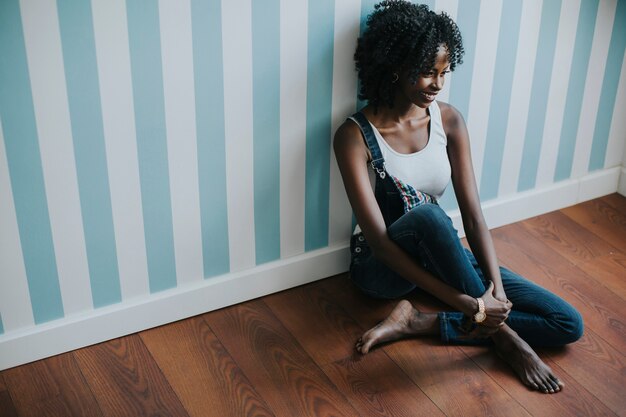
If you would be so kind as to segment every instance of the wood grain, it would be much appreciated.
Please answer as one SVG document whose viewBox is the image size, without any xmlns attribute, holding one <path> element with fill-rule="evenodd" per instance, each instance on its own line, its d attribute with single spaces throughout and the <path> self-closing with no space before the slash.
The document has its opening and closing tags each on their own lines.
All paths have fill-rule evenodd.
<svg viewBox="0 0 626 417">
<path fill-rule="evenodd" d="M 610 243 L 617 248 L 623 251 L 625 247 L 624 242 L 626 234 L 626 213 L 617 210 L 611 205 L 600 199 L 596 199 L 560 210 L 566 215 L 601 238 Z"/>
<path fill-rule="evenodd" d="M 562 393 L 547 396 L 524 388 L 510 368 L 487 347 L 445 346 L 435 338 L 410 339 L 379 347 L 363 357 L 353 351 L 354 342 L 361 334 L 387 316 L 398 301 L 375 300 L 362 294 L 344 274 L 274 295 L 66 354 L 0 372 L 0 416 L 133 416 L 137 415 L 208 416 L 435 416 L 530 415 L 537 416 L 626 416 L 626 339 L 626 198 L 615 194 L 492 231 L 500 262 L 566 299 L 583 314 L 586 332 L 580 341 L 559 349 L 540 349 L 538 353 L 567 385 Z M 442 311 L 450 308 L 424 292 L 414 291 L 406 297 L 421 311 Z"/>
<path fill-rule="evenodd" d="M 584 336 L 577 342 L 566 349 L 549 353 L 553 360 L 561 368 L 613 411 L 620 416 L 626 416 L 626 397 L 623 392 L 626 380 L 626 358 L 623 353 L 623 347 L 619 350 L 614 348 L 591 330 L 586 330 Z"/>
<path fill-rule="evenodd" d="M 277 416 L 353 416 L 358 415 L 345 398 L 337 392 L 336 388 L 302 348 L 294 338 L 260 299 L 204 315 L 207 322 L 258 391 Z"/>
<path fill-rule="evenodd" d="M 217 338 L 203 318 L 195 317 L 190 319 L 142 332 L 140 336 L 172 387 L 191 416 L 239 417 L 248 416 L 270 416 L 274 415 Z"/>
<path fill-rule="evenodd" d="M 400 368 L 383 353 L 377 353 L 363 357 L 354 350 L 354 343 L 365 331 L 343 308 L 340 302 L 332 297 L 332 277 L 331 279 L 304 286 L 267 297 L 264 300 L 280 320 L 307 352 L 324 371 L 340 392 L 362 416 L 433 416 L 442 414 L 430 399 L 404 374 Z"/>
<path fill-rule="evenodd" d="M 462 350 L 469 357 L 500 386 L 504 389 L 514 398 L 532 415 L 545 417 L 552 416 L 556 417 L 577 416 L 615 416 L 616 414 L 582 386 L 577 379 L 571 376 L 566 372 L 555 362 L 550 359 L 545 351 L 540 353 L 542 358 L 565 385 L 564 389 L 557 395 L 547 395 L 527 388 L 517 380 L 510 378 L 511 371 L 508 365 L 490 350 L 486 350 L 478 347 L 463 346 Z"/>
<path fill-rule="evenodd" d="M 348 358 L 322 366 L 325 372 L 349 400 L 360 416 L 419 417 L 443 416 L 443 413 L 428 397 L 383 351 L 379 349 L 363 357 L 357 354 Z"/>
<path fill-rule="evenodd" d="M 11 396 L 7 390 L 2 390 L 4 391 L 0 391 L 0 417 L 17 417 L 18 415 L 14 405 L 13 404 Z"/>
<path fill-rule="evenodd" d="M 18 415 L 38 417 L 49 416 L 102 416 L 101 411 L 80 370 L 71 353 L 60 355 L 4 371 L 3 375 L 14 406 Z"/>
<path fill-rule="evenodd" d="M 361 360 L 366 364 L 369 356 L 383 352 L 393 360 L 404 372 L 433 402 L 445 415 L 492 415 L 525 416 L 530 415 L 487 375 L 480 371 L 477 365 L 456 346 L 443 346 L 440 341 L 433 338 L 421 338 L 401 341 L 375 349 Z M 397 301 L 381 302 L 359 294 L 354 286 L 348 287 L 346 280 L 334 280 L 329 284 L 336 289 L 331 293 L 336 296 L 344 308 L 365 328 L 371 327 L 387 316 Z M 430 297 L 422 297 L 423 302 L 432 302 L 433 308 L 442 303 L 429 301 Z M 368 312 L 370 303 L 375 306 L 375 316 Z M 517 379 L 511 373 L 510 378 Z"/>
<path fill-rule="evenodd" d="M 577 264 L 588 261 L 601 256 L 610 254 L 615 252 L 616 248 L 593 233 L 589 231 L 575 222 L 569 217 L 559 212 L 554 212 L 527 220 L 523 224 L 530 234 L 544 243 L 572 263 Z"/>
<path fill-rule="evenodd" d="M 586 326 L 592 329 L 615 347 L 626 346 L 626 306 L 621 298 L 565 259 L 541 241 L 530 235 L 521 224 L 508 225 L 505 230 L 495 230 L 493 234 L 497 251 L 502 257 L 506 257 L 507 263 L 516 271 L 563 298 L 577 308 L 583 317 Z"/>
<path fill-rule="evenodd" d="M 0 417 L 13 417 L 18 415 L 7 387 L 5 383 L 1 373 L 0 374 Z"/>
<path fill-rule="evenodd" d="M 265 297 L 264 301 L 315 362 L 321 365 L 341 360 L 353 355 L 355 342 L 363 333 L 363 328 L 333 299 L 325 288 L 323 283 L 315 283 Z"/>
<path fill-rule="evenodd" d="M 621 195 L 617 193 L 614 193 L 601 198 L 599 199 L 610 205 L 622 214 L 626 214 L 626 197 Z"/>
<path fill-rule="evenodd" d="M 578 265 L 578 267 L 603 285 L 608 288 L 624 300 L 626 300 L 626 255 L 622 252 L 615 252 Z"/>
<path fill-rule="evenodd" d="M 489 415 L 498 416 L 526 416 L 530 415 L 520 404 L 486 374 L 457 346 L 446 346 L 428 339 L 416 339 L 398 342 L 384 347 L 383 349 L 446 415 L 465 416 Z M 513 381 L 517 381 L 517 377 L 511 372 L 508 377 Z"/>
<path fill-rule="evenodd" d="M 183 417 L 188 415 L 174 392 L 145 347 L 138 335 L 131 335 L 75 351 L 74 354 L 82 370 L 86 380 L 97 400 L 104 414 L 116 416 L 139 416 L 148 415 L 179 416 Z"/>
</svg>

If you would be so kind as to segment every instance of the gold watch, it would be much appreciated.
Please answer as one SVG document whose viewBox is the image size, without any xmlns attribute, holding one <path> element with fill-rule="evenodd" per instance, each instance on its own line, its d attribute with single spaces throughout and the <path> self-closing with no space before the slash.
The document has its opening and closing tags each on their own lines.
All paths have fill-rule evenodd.
<svg viewBox="0 0 626 417">
<path fill-rule="evenodd" d="M 478 306 L 478 312 L 475 313 L 473 317 L 473 321 L 476 323 L 480 323 L 484 321 L 485 320 L 487 316 L 485 312 L 485 307 L 484 302 L 481 298 L 477 298 Z"/>
</svg>

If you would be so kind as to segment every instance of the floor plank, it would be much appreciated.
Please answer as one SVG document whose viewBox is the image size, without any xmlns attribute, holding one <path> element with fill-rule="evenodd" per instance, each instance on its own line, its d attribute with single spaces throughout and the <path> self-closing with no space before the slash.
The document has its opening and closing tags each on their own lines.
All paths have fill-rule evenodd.
<svg viewBox="0 0 626 417">
<path fill-rule="evenodd" d="M 202 316 L 190 319 L 142 332 L 140 336 L 172 387 L 191 416 L 215 417 L 270 416 L 274 415 L 214 334 Z"/>
<path fill-rule="evenodd" d="M 75 351 L 74 354 L 81 368 L 87 382 L 95 396 L 104 414 L 112 416 L 167 415 L 184 417 L 188 415 L 181 403 L 142 342 L 139 336 L 135 334 L 110 341 Z"/>
<path fill-rule="evenodd" d="M 16 408 L 13 404 L 12 399 L 8 391 L 4 390 L 5 391 L 0 391 L 0 417 L 17 417 L 18 415 Z"/>
<path fill-rule="evenodd" d="M 496 230 L 492 232 L 499 256 L 506 258 L 508 264 L 516 271 L 563 298 L 574 306 L 582 315 L 586 326 L 592 329 L 615 347 L 626 346 L 626 326 L 623 322 L 626 318 L 626 306 L 621 298 L 614 293 L 598 283 L 590 276 L 569 262 L 541 241 L 530 235 L 522 224 L 507 225 L 505 230 Z"/>
<path fill-rule="evenodd" d="M 623 196 L 617 193 L 615 193 L 603 197 L 600 199 L 610 205 L 622 214 L 626 214 L 626 196 Z"/>
<path fill-rule="evenodd" d="M 382 352 L 370 355 L 365 359 L 354 350 L 354 343 L 363 333 L 365 329 L 346 313 L 339 302 L 331 297 L 332 285 L 326 285 L 331 279 L 304 286 L 263 298 L 274 313 L 348 400 L 361 416 L 435 416 L 443 414 L 434 404 L 403 372 L 393 361 Z"/>
<path fill-rule="evenodd" d="M 381 346 L 364 356 L 354 352 L 354 342 L 364 331 L 386 317 L 398 301 L 394 300 L 374 300 L 362 294 L 344 274 L 134 335 L 0 372 L 0 417 L 11 416 L 83 415 L 264 416 L 403 416 L 530 415 L 538 417 L 563 416 L 626 416 L 626 302 L 626 197 L 615 194 L 492 231 L 500 262 L 566 299 L 580 311 L 585 321 L 585 334 L 580 341 L 559 349 L 538 349 L 538 353 L 567 385 L 562 393 L 547 396 L 527 389 L 518 380 L 511 369 L 487 347 L 444 346 L 435 338 L 412 339 Z M 449 311 L 449 307 L 423 292 L 415 291 L 406 297 L 422 311 Z"/>
<path fill-rule="evenodd" d="M 49 416 L 102 416 L 101 411 L 80 370 L 71 353 L 67 353 L 4 371 L 3 376 L 12 400 L 13 405 L 18 415 L 38 417 Z"/>
<path fill-rule="evenodd" d="M 603 285 L 608 288 L 624 300 L 626 300 L 626 254 L 620 252 L 616 252 L 579 264 L 578 267 Z"/>
<path fill-rule="evenodd" d="M 316 364 L 312 360 L 288 331 L 261 300 L 257 300 L 206 314 L 203 317 L 261 395 L 277 416 L 355 416 L 356 412 Z"/>
<path fill-rule="evenodd" d="M 510 378 L 511 371 L 507 364 L 495 355 L 493 351 L 475 347 L 465 346 L 461 349 L 485 372 L 500 386 L 521 404 L 528 412 L 534 416 L 550 417 L 583 416 L 589 417 L 596 416 L 617 416 L 614 412 L 580 384 L 577 379 L 571 376 L 544 353 L 540 352 L 544 360 L 566 385 L 558 395 L 546 395 L 529 389 L 514 379 Z"/>
<path fill-rule="evenodd" d="M 499 386 L 456 346 L 446 346 L 436 339 L 430 338 L 421 338 L 397 342 L 376 349 L 361 359 L 363 366 L 367 366 L 370 356 L 379 354 L 379 350 L 387 354 L 404 372 L 436 405 L 445 414 L 450 416 L 485 415 L 529 416 L 525 409 Z M 344 279 L 336 279 L 329 284 L 336 289 L 331 294 L 336 294 L 338 301 L 365 328 L 371 327 L 388 315 L 397 301 L 381 303 L 359 294 L 357 290 Z M 378 316 L 373 318 L 369 311 L 369 303 L 379 308 Z M 516 377 L 511 373 L 509 377 L 517 381 Z"/>
<path fill-rule="evenodd" d="M 1 372 L 0 374 L 0 417 L 14 417 L 18 415 L 7 387 L 5 383 Z"/>
<path fill-rule="evenodd" d="M 585 280 L 591 283 L 592 291 L 586 292 L 578 286 L 581 280 L 573 285 L 567 280 L 573 276 L 565 271 L 561 274 L 549 272 L 540 263 L 544 263 L 551 259 L 550 250 L 538 241 L 534 241 L 538 248 L 533 257 L 527 255 L 517 242 L 520 229 L 519 225 L 510 225 L 493 232 L 497 253 L 507 261 L 508 266 L 569 301 L 581 312 L 585 321 L 585 332 L 584 337 L 558 354 L 550 353 L 554 361 L 566 372 L 580 383 L 590 392 L 619 415 L 623 415 L 626 408 L 621 390 L 615 387 L 624 387 L 626 371 L 624 364 L 624 356 L 621 352 L 626 345 L 616 335 L 616 331 L 603 313 L 603 298 L 607 293 L 603 286 L 594 283 L 593 278 L 586 276 Z M 609 336 L 615 342 L 616 348 L 605 337 L 601 337 L 598 333 Z M 603 290 L 595 291 L 599 286 Z M 622 317 L 614 313 L 615 317 Z"/>
<path fill-rule="evenodd" d="M 616 248 L 582 226 L 564 214 L 559 212 L 553 212 L 530 219 L 523 223 L 524 227 L 536 238 L 540 240 L 575 265 L 592 260 L 596 258 L 616 252 Z"/>
<path fill-rule="evenodd" d="M 616 210 L 613 206 L 600 199 L 596 199 L 570 207 L 561 210 L 562 212 L 577 222 L 617 248 L 624 249 L 624 238 L 626 235 L 626 213 L 621 211 Z"/>
<path fill-rule="evenodd" d="M 526 416 L 530 415 L 524 408 L 489 376 L 485 373 L 468 357 L 457 346 L 443 345 L 430 339 L 423 338 L 402 341 L 383 347 L 385 351 L 446 415 L 453 416 L 477 416 L 482 415 L 505 416 Z M 511 380 L 518 381 L 512 372 L 508 375 Z"/>
<path fill-rule="evenodd" d="M 580 383 L 584 384 L 585 388 L 617 414 L 621 416 L 626 416 L 626 396 L 624 392 L 626 369 L 626 358 L 623 353 L 623 347 L 619 350 L 612 347 L 594 332 L 587 330 L 583 337 L 573 345 L 567 349 L 550 353 L 551 358 L 568 374 Z"/>
</svg>

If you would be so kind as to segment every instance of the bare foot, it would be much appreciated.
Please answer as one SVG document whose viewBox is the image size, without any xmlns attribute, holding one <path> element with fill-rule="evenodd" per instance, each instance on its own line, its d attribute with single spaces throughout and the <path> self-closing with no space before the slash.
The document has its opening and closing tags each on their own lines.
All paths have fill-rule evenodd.
<svg viewBox="0 0 626 417">
<path fill-rule="evenodd" d="M 564 385 L 553 373 L 551 369 L 541 360 L 531 347 L 510 328 L 506 328 L 499 332 L 493 337 L 498 355 L 510 365 L 518 375 L 524 384 L 533 389 L 541 391 L 545 393 L 555 393 L 560 391 Z"/>
<path fill-rule="evenodd" d="M 356 349 L 362 354 L 366 354 L 375 345 L 386 342 L 394 341 L 408 336 L 415 335 L 435 334 L 439 331 L 437 314 L 428 313 L 422 313 L 417 310 L 406 300 L 402 300 L 396 306 L 388 317 L 380 323 L 366 332 L 356 343 Z"/>
</svg>

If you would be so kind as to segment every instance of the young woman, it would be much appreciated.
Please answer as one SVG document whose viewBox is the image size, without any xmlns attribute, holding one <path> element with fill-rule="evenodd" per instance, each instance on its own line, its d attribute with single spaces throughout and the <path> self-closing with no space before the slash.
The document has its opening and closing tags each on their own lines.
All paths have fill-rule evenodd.
<svg viewBox="0 0 626 417">
<path fill-rule="evenodd" d="M 366 32 L 359 38 L 355 58 L 361 87 L 360 98 L 368 100 L 368 105 L 345 122 L 336 132 L 334 149 L 347 193 L 359 225 L 352 239 L 351 279 L 367 295 L 382 298 L 399 298 L 418 287 L 458 310 L 439 314 L 419 312 L 407 300 L 401 300 L 385 320 L 365 333 L 357 342 L 356 349 L 364 355 L 376 344 L 415 335 L 439 335 L 444 343 L 494 344 L 499 355 L 511 365 L 525 385 L 546 393 L 559 392 L 563 384 L 529 346 L 560 346 L 581 338 L 583 326 L 580 314 L 562 299 L 499 265 L 491 238 L 482 214 L 471 159 L 468 133 L 462 115 L 453 106 L 434 100 L 443 87 L 446 75 L 462 62 L 463 48 L 458 26 L 444 13 L 436 14 L 425 6 L 390 0 L 379 3 L 368 19 Z M 464 249 L 449 218 L 437 203 L 451 177 L 471 251 Z"/>
</svg>

